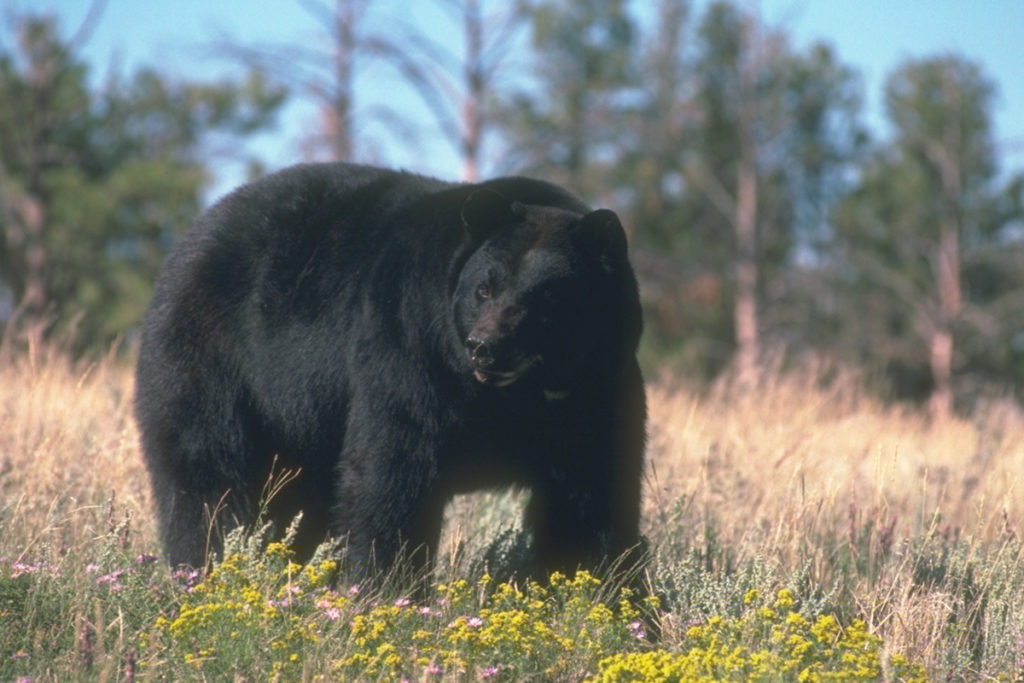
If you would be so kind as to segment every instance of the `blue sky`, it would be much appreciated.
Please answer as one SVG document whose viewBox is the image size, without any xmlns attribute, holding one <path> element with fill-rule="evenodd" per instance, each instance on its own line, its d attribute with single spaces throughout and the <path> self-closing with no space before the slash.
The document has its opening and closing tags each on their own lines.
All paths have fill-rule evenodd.
<svg viewBox="0 0 1024 683">
<path fill-rule="evenodd" d="M 833 44 L 841 60 L 861 72 L 864 79 L 865 119 L 880 135 L 884 133 L 880 91 L 886 75 L 904 59 L 957 51 L 982 64 L 986 74 L 999 85 L 994 110 L 996 139 L 1003 145 L 1004 168 L 1024 169 L 1024 25 L 1024 0 L 738 0 L 759 9 L 765 23 L 784 28 L 798 47 L 820 39 Z M 115 63 L 125 73 L 142 64 L 150 64 L 183 77 L 194 78 L 223 71 L 226 67 L 203 57 L 198 48 L 222 31 L 252 41 L 300 41 L 307 45 L 322 40 L 318 25 L 296 0 L 177 0 L 170 2 L 139 0 L 107 0 L 101 22 L 83 51 L 99 75 Z M 401 149 L 381 131 L 367 130 L 363 153 L 372 160 L 454 178 L 459 170 L 453 154 L 445 147 L 425 141 L 411 149 Z M 277 131 L 262 137 L 257 147 L 273 168 L 301 160 L 297 140 L 303 127 L 310 124 L 310 113 L 292 107 Z M 443 24 L 429 0 L 377 0 L 384 31 L 388 15 L 430 26 L 435 37 L 454 30 Z M 60 16 L 65 36 L 82 22 L 89 0 L 0 0 L 0 6 L 22 10 L 52 9 Z M 357 81 L 358 94 L 367 100 L 395 93 L 395 82 L 369 64 Z M 232 184 L 232 170 L 225 168 L 221 184 Z"/>
</svg>

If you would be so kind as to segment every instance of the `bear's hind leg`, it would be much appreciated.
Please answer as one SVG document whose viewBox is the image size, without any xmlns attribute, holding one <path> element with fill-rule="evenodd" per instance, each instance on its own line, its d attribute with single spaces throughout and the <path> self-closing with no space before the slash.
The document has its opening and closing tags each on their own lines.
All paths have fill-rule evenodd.
<svg viewBox="0 0 1024 683">
<path fill-rule="evenodd" d="M 223 534 L 240 524 L 252 524 L 256 519 L 262 482 L 256 480 L 261 469 L 251 430 L 229 403 L 202 400 L 189 402 L 149 404 L 140 414 L 142 442 L 158 518 L 161 539 L 171 565 L 205 566 L 210 556 L 220 553 Z"/>
</svg>

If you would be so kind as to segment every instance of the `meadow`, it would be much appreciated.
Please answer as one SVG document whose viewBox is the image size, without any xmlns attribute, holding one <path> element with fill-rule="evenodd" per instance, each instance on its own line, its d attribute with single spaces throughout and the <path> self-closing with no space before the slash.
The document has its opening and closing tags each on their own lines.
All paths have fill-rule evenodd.
<svg viewBox="0 0 1024 683">
<path fill-rule="evenodd" d="M 653 554 L 647 576 L 654 597 L 633 596 L 618 577 L 555 576 L 541 586 L 510 576 L 529 542 L 517 523 L 525 493 L 512 491 L 460 497 L 448 509 L 444 549 L 426 596 L 410 596 L 398 580 L 370 588 L 334 581 L 345 555 L 327 546 L 305 567 L 293 563 L 285 546 L 255 533 L 233 535 L 225 559 L 207 574 L 172 574 L 162 562 L 131 410 L 131 369 L 112 358 L 81 365 L 46 350 L 0 358 L 0 681 L 231 680 L 1024 680 L 1024 414 L 1008 400 L 993 398 L 977 405 L 970 416 L 936 424 L 914 408 L 886 405 L 864 392 L 861 377 L 833 368 L 767 371 L 754 386 L 725 380 L 699 391 L 676 377 L 653 378 L 648 387 L 650 418 L 643 528 Z"/>
</svg>

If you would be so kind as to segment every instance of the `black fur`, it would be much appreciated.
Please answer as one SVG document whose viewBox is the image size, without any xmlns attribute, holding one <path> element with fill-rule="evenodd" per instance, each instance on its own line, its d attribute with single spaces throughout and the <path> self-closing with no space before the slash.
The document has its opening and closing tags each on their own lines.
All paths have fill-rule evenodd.
<svg viewBox="0 0 1024 683">
<path fill-rule="evenodd" d="M 242 187 L 208 210 L 167 260 L 144 324 L 137 376 L 137 416 L 166 551 L 172 564 L 204 564 L 211 511 L 222 505 L 216 517 L 219 528 L 253 521 L 272 465 L 302 471 L 271 503 L 270 517 L 286 525 L 300 508 L 304 513 L 297 549 L 305 555 L 328 535 L 346 535 L 353 566 L 390 566 L 405 543 L 422 562 L 436 549 L 444 503 L 455 493 L 509 482 L 532 489 L 527 518 L 544 571 L 590 566 L 637 545 L 645 414 L 642 380 L 635 358 L 641 325 L 636 282 L 627 260 L 625 234 L 612 212 L 593 211 L 560 187 L 524 178 L 504 178 L 476 185 L 451 184 L 415 175 L 347 164 L 319 164 L 294 167 Z"/>
</svg>

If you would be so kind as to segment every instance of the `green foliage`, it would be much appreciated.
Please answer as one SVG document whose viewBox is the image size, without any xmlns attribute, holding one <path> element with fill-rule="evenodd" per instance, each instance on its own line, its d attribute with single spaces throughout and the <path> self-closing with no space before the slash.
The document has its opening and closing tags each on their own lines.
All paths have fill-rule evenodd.
<svg viewBox="0 0 1024 683">
<path fill-rule="evenodd" d="M 19 39 L 0 41 L 0 300 L 9 299 L 17 315 L 0 323 L 13 324 L 33 335 L 61 332 L 77 351 L 106 348 L 113 339 L 138 324 L 167 247 L 191 223 L 199 209 L 200 192 L 208 181 L 208 143 L 214 135 L 222 142 L 250 134 L 267 124 L 284 96 L 253 73 L 245 83 L 179 83 L 146 68 L 126 79 L 114 73 L 99 89 L 91 84 L 88 67 L 61 38 L 55 18 L 20 17 L 12 20 L 11 30 Z M 19 50 L 5 52 L 12 41 Z"/>
<path fill-rule="evenodd" d="M 635 23 L 624 0 L 582 0 L 571 3 L 545 1 L 532 4 L 533 49 L 532 72 L 536 85 L 513 96 L 504 117 L 509 144 L 517 168 L 567 185 L 586 198 L 607 190 L 606 175 L 614 162 L 616 139 L 621 133 L 616 123 L 619 112 L 618 102 L 629 89 L 634 75 L 632 53 L 636 38 Z"/>
<path fill-rule="evenodd" d="M 833 253 L 844 259 L 846 267 L 832 285 L 844 303 L 832 332 L 844 340 L 835 346 L 861 365 L 886 366 L 925 377 L 918 387 L 893 373 L 896 384 L 903 384 L 903 394 L 918 398 L 929 391 L 935 378 L 922 349 L 936 332 L 949 331 L 956 343 L 956 369 L 974 376 L 956 383 L 960 396 L 976 395 L 985 381 L 1011 378 L 1018 383 L 1024 357 L 1011 341 L 1020 333 L 1024 280 L 1020 275 L 1024 251 L 1013 233 L 1023 216 L 1020 178 L 1000 179 L 990 120 L 991 101 L 996 90 L 977 64 L 959 56 L 946 56 L 906 62 L 889 77 L 885 93 L 887 110 L 895 134 L 864 166 L 859 184 L 838 205 L 832 217 L 838 234 Z"/>
<path fill-rule="evenodd" d="M 796 46 L 783 27 L 767 25 L 740 2 L 660 0 L 644 12 L 630 0 L 535 1 L 516 2 L 515 16 L 528 19 L 531 41 L 522 43 L 503 27 L 465 73 L 475 75 L 488 121 L 501 122 L 502 169 L 562 182 L 589 201 L 615 208 L 625 220 L 645 306 L 644 367 L 654 372 L 669 362 L 692 377 L 711 380 L 729 366 L 737 349 L 735 303 L 753 301 L 760 347 L 790 358 L 810 352 L 841 358 L 884 378 L 895 397 L 923 399 L 937 384 L 927 347 L 937 332 L 953 337 L 953 387 L 963 407 L 995 385 L 1019 385 L 1024 375 L 1020 320 L 1024 319 L 1023 176 L 1002 174 L 990 117 L 998 89 L 978 64 L 955 54 L 908 60 L 892 72 L 883 95 L 893 134 L 870 145 L 860 117 L 860 76 L 826 43 Z M 222 149 L 244 150 L 244 138 L 269 123 L 285 95 L 256 69 L 244 82 L 182 82 L 150 67 L 97 82 L 52 18 L 13 17 L 0 44 L 0 320 L 6 336 L 55 337 L 79 351 L 101 349 L 136 327 L 167 249 L 200 211 L 200 196 Z M 426 93 L 429 69 L 416 63 L 416 49 L 432 42 L 414 33 L 406 47 L 357 33 L 349 49 L 383 50 L 420 95 Z M 737 232 L 740 175 L 747 179 L 754 170 L 754 228 Z M 351 82 L 318 86 L 318 106 L 351 111 Z M 287 83 L 308 84 L 305 69 L 277 72 L 284 60 L 250 58 Z M 481 62 L 502 71 L 502 79 L 479 81 Z M 524 47 L 506 61 L 498 45 Z M 351 15 L 350 22 L 378 11 L 369 5 Z M 438 89 L 433 111 L 447 108 Z M 459 72 L 459 56 L 451 56 L 451 73 Z M 270 56 L 294 54 L 282 46 Z"/>
<path fill-rule="evenodd" d="M 865 138 L 859 124 L 860 84 L 854 72 L 824 43 L 797 50 L 783 31 L 763 24 L 737 3 L 715 2 L 691 19 L 689 8 L 674 0 L 659 3 L 664 19 L 655 25 L 636 58 L 644 77 L 620 114 L 623 121 L 612 179 L 616 199 L 625 200 L 638 270 L 646 288 L 645 354 L 656 359 L 671 359 L 691 373 L 710 378 L 729 364 L 736 343 L 732 308 L 737 296 L 736 267 L 740 259 L 750 259 L 758 269 L 757 299 L 760 306 L 760 333 L 769 346 L 803 344 L 816 333 L 811 329 L 792 330 L 799 308 L 812 293 L 791 278 L 794 258 L 814 256 L 828 243 L 826 213 L 845 191 Z M 756 175 L 752 235 L 739 238 L 740 176 L 746 172 Z"/>
</svg>

